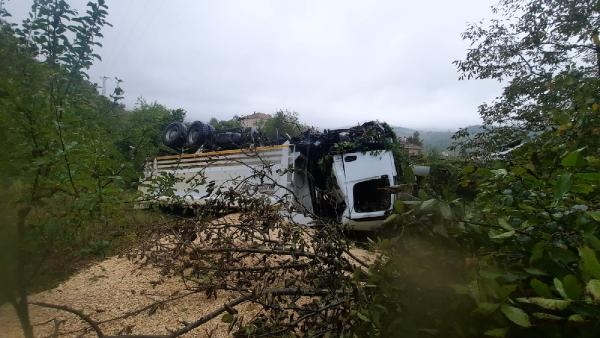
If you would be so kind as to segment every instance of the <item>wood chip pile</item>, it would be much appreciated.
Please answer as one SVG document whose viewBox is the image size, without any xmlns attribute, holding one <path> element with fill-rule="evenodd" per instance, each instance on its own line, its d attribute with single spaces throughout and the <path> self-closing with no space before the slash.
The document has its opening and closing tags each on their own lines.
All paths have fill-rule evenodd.
<svg viewBox="0 0 600 338">
<path fill-rule="evenodd" d="M 96 321 L 100 321 L 116 317 L 133 310 L 140 309 L 159 300 L 165 299 L 186 292 L 180 278 L 170 278 L 159 284 L 161 277 L 156 269 L 147 267 L 140 269 L 125 258 L 112 257 L 78 273 L 57 287 L 31 296 L 29 301 L 68 305 L 72 308 L 81 310 Z M 168 334 L 167 328 L 172 329 L 181 327 L 183 322 L 191 322 L 221 306 L 236 294 L 229 292 L 220 292 L 217 299 L 208 299 L 202 294 L 195 294 L 160 306 L 145 310 L 137 316 L 109 322 L 99 325 L 105 334 Z M 31 317 L 36 337 L 47 337 L 52 335 L 56 326 L 60 324 L 60 331 L 66 333 L 60 337 L 97 337 L 94 333 L 89 331 L 89 326 L 75 316 L 62 311 L 31 306 Z M 5 303 L 0 309 L 0 337 L 23 337 L 19 322 L 11 306 Z M 228 337 L 228 325 L 217 318 L 185 336 L 188 337 L 209 336 L 216 337 Z M 252 304 L 246 304 L 239 307 L 241 313 L 250 313 L 258 307 Z"/>
<path fill-rule="evenodd" d="M 166 334 L 171 330 L 181 327 L 220 307 L 230 300 L 239 296 L 237 293 L 220 291 L 216 298 L 207 299 L 206 295 L 200 293 L 187 296 L 177 300 L 149 308 L 144 308 L 156 302 L 186 293 L 182 280 L 176 277 L 164 279 L 160 274 L 159 270 L 148 266 L 141 268 L 123 257 L 111 257 L 79 272 L 55 288 L 29 296 L 31 302 L 42 302 L 68 306 L 81 311 L 96 321 L 101 323 L 100 327 L 105 334 Z M 60 337 L 96 337 L 90 327 L 76 316 L 63 311 L 30 306 L 31 317 L 36 337 L 52 337 L 57 327 L 61 333 Z M 23 337 L 19 322 L 11 306 L 6 304 L 0 307 L 0 337 Z M 201 327 L 189 333 L 183 337 L 229 337 L 228 324 L 221 321 L 219 316 Z M 260 309 L 257 304 L 246 303 L 236 308 L 248 319 Z M 366 250 L 352 249 L 352 254 L 364 261 L 372 262 L 375 256 Z M 138 315 L 102 323 L 104 321 L 138 309 L 143 309 Z"/>
</svg>

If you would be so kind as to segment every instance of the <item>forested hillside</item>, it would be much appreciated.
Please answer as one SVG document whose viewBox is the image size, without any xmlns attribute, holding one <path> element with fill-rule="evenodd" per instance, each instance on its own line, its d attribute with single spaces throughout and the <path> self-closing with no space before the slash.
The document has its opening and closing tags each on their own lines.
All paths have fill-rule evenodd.
<svg viewBox="0 0 600 338">
<path fill-rule="evenodd" d="M 419 130 L 402 127 L 393 127 L 394 131 L 398 137 L 408 137 L 413 136 L 415 131 L 419 132 L 419 136 L 422 140 L 425 151 L 429 151 L 434 150 L 439 152 L 448 151 L 448 149 L 453 143 L 453 137 L 458 130 L 439 131 L 423 129 L 424 130 Z M 482 127 L 475 125 L 473 126 L 467 126 L 463 129 L 473 134 L 478 133 Z"/>
<path fill-rule="evenodd" d="M 398 137 L 408 137 L 413 136 L 415 131 L 419 132 L 419 136 L 423 142 L 423 146 L 427 152 L 429 150 L 445 151 L 451 145 L 452 141 L 452 137 L 456 131 L 441 131 L 421 130 L 417 130 L 408 128 L 400 127 L 393 127 L 394 131 Z"/>
</svg>

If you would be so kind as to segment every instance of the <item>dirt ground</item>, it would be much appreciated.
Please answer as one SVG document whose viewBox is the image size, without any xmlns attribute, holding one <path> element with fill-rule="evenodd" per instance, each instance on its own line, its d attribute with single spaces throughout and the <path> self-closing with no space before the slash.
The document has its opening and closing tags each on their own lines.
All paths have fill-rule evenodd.
<svg viewBox="0 0 600 338">
<path fill-rule="evenodd" d="M 179 278 L 166 279 L 161 282 L 161 276 L 158 270 L 150 267 L 140 268 L 125 258 L 111 257 L 79 272 L 55 288 L 38 293 L 30 296 L 30 301 L 65 305 L 80 310 L 93 319 L 100 322 L 146 306 L 160 300 L 178 295 L 186 289 Z M 204 294 L 195 294 L 163 305 L 157 308 L 148 309 L 133 317 L 103 323 L 99 326 L 105 334 L 167 334 L 168 330 L 182 327 L 185 322 L 191 322 L 221 306 L 237 296 L 233 293 L 221 292 L 216 299 L 207 299 Z M 61 311 L 31 305 L 30 311 L 36 337 L 52 337 L 56 327 L 65 333 L 60 337 L 97 337 L 89 330 L 89 326 L 74 315 Z M 19 322 L 11 306 L 6 304 L 0 307 L 0 338 L 23 337 Z M 220 316 L 187 334 L 186 337 L 229 337 L 228 324 L 222 322 Z M 243 304 L 237 308 L 247 319 L 259 308 L 255 304 Z M 374 256 L 367 251 L 355 248 L 351 253 L 363 260 L 370 261 Z"/>
<path fill-rule="evenodd" d="M 170 297 L 185 289 L 179 278 L 166 279 L 160 284 L 161 276 L 156 269 L 146 267 L 141 269 L 125 258 L 113 257 L 79 272 L 55 288 L 31 296 L 30 301 L 57 304 L 64 304 L 70 307 L 81 310 L 95 320 L 100 321 L 116 317 L 128 312 Z M 221 293 L 217 299 L 206 299 L 206 295 L 198 294 L 189 296 L 154 309 L 149 309 L 134 317 L 109 322 L 99 325 L 105 334 L 168 334 L 167 328 L 172 329 L 181 327 L 183 322 L 191 322 L 221 306 L 236 295 L 229 293 Z M 96 337 L 93 333 L 86 333 L 85 329 L 89 327 L 75 316 L 62 311 L 31 306 L 30 311 L 36 337 L 47 337 L 52 335 L 56 325 L 60 325 L 61 332 L 72 332 L 63 337 Z M 21 328 L 12 308 L 6 304 L 0 308 L 0 337 L 22 337 Z M 228 326 L 217 318 L 187 336 L 191 337 L 228 337 Z M 241 312 L 252 312 L 252 304 L 240 305 Z"/>
</svg>

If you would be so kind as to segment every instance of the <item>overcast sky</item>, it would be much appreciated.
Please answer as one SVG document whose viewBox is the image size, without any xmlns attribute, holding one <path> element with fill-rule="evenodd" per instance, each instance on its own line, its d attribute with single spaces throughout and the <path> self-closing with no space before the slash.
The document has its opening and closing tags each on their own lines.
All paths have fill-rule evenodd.
<svg viewBox="0 0 600 338">
<path fill-rule="evenodd" d="M 468 22 L 475 22 L 490 15 L 491 0 L 396 0 L 382 1 L 224 0 L 203 1 L 187 0 L 108 0 L 110 26 L 104 30 L 104 46 L 99 52 L 103 59 L 90 70 L 91 81 L 99 82 L 102 76 L 123 78 L 127 107 L 134 107 L 138 97 L 161 103 L 171 108 L 184 108 L 188 113 L 188 119 L 208 121 L 212 117 L 224 119 L 257 111 L 269 113 L 282 109 L 299 112 L 301 121 L 324 128 L 348 125 L 375 119 L 399 126 L 418 128 L 450 129 L 480 123 L 476 106 L 500 94 L 498 83 L 481 81 L 459 81 L 452 61 L 463 57 L 468 44 L 459 37 Z M 25 17 L 32 0 L 9 0 L 6 6 L 15 21 Z M 72 7 L 83 8 L 87 0 L 72 0 Z M 107 86 L 111 91 L 114 84 L 109 80 Z"/>
</svg>

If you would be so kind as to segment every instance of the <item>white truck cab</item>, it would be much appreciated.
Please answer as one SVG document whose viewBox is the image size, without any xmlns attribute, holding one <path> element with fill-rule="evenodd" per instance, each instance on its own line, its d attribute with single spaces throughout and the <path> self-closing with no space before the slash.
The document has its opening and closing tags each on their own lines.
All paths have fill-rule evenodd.
<svg viewBox="0 0 600 338">
<path fill-rule="evenodd" d="M 372 230 L 380 226 L 382 222 L 391 211 L 393 207 L 394 197 L 387 188 L 395 184 L 394 181 L 397 175 L 393 156 L 391 151 L 371 151 L 363 153 L 347 153 L 334 156 L 333 172 L 346 198 L 346 207 L 342 214 L 342 223 L 355 230 Z"/>
</svg>

